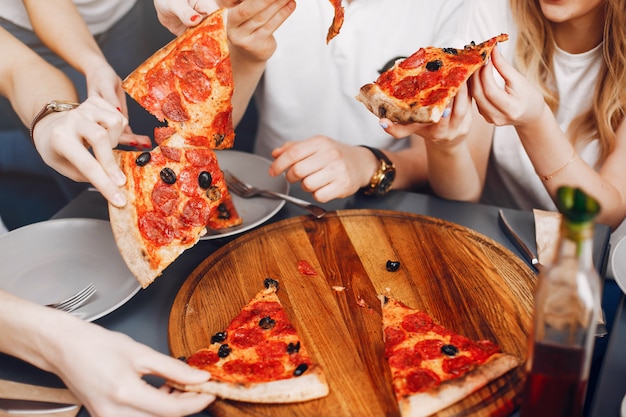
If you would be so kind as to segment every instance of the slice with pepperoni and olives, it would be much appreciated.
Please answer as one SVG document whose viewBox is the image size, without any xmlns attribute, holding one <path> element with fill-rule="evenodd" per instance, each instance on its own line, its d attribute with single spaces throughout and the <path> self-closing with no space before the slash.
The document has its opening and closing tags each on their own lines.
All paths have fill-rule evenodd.
<svg viewBox="0 0 626 417">
<path fill-rule="evenodd" d="M 355 99 L 361 102 L 373 113 L 380 118 L 387 118 L 396 123 L 437 123 L 441 118 L 444 111 L 456 95 L 460 87 L 469 79 L 471 75 L 483 65 L 497 43 L 508 39 L 508 35 L 502 34 L 477 45 L 473 42 L 462 49 L 429 47 L 421 48 L 406 59 L 399 59 L 393 66 L 382 73 L 375 82 L 364 85 Z"/>
<path fill-rule="evenodd" d="M 429 416 L 461 400 L 519 365 L 520 361 L 517 357 L 504 353 L 493 343 L 487 340 L 475 341 L 454 332 L 437 323 L 426 313 L 410 308 L 401 302 L 386 295 L 378 295 L 382 303 L 383 331 L 385 346 L 385 355 L 390 368 L 393 387 L 402 417 Z"/>
<path fill-rule="evenodd" d="M 186 146 L 183 138 L 175 134 L 167 139 L 161 139 L 161 144 L 149 152 L 114 151 L 117 160 L 127 179 L 126 183 L 122 188 L 128 202 L 122 209 L 109 204 L 109 213 L 112 230 L 122 257 L 144 289 L 170 264 L 185 250 L 194 245 L 206 232 L 207 227 L 214 228 L 232 226 L 242 222 L 233 204 L 214 151 L 208 148 Z"/>
<path fill-rule="evenodd" d="M 173 128 L 186 139 L 188 144 L 216 149 L 232 148 L 234 141 L 231 99 L 234 87 L 225 27 L 225 9 L 220 9 L 209 15 L 198 25 L 190 28 L 159 50 L 140 65 L 123 81 L 123 89 L 145 109 L 161 121 L 167 121 L 169 127 Z"/>
<path fill-rule="evenodd" d="M 225 329 L 217 332 L 207 343 L 208 347 L 200 349 L 189 356 L 185 361 L 191 366 L 211 372 L 211 380 L 197 385 L 184 385 L 170 383 L 180 390 L 209 393 L 225 399 L 259 403 L 290 403 L 307 401 L 328 395 L 329 389 L 322 371 L 307 351 L 296 329 L 288 317 L 277 295 L 279 285 L 275 279 L 267 278 L 263 281 L 265 287 L 247 304 Z"/>
</svg>

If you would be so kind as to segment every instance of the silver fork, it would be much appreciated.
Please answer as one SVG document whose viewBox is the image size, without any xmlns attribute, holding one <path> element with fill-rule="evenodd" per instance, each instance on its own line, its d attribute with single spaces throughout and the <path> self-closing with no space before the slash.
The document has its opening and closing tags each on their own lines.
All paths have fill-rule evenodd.
<svg viewBox="0 0 626 417">
<path fill-rule="evenodd" d="M 308 211 L 310 213 L 317 218 L 323 217 L 327 212 L 326 210 L 307 201 L 284 194 L 268 190 L 263 190 L 255 187 L 242 181 L 229 172 L 225 170 L 223 172 L 228 188 L 234 192 L 237 195 L 243 198 L 249 198 L 257 196 L 282 199 Z"/>
<path fill-rule="evenodd" d="M 92 282 L 84 288 L 66 299 L 59 302 L 48 304 L 46 306 L 67 312 L 71 312 L 75 310 L 81 306 L 90 298 L 95 294 L 97 290 Z"/>
</svg>

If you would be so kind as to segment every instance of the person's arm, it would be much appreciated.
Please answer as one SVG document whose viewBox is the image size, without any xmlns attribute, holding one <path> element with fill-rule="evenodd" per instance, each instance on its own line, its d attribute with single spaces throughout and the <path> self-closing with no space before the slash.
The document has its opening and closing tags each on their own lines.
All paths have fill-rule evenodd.
<svg viewBox="0 0 626 417">
<path fill-rule="evenodd" d="M 149 415 L 166 417 L 185 416 L 202 410 L 215 399 L 211 395 L 192 393 L 183 393 L 164 388 L 159 389 L 148 384 L 141 378 L 145 375 L 155 375 L 184 385 L 205 382 L 211 376 L 206 372 L 195 369 L 176 359 L 155 351 L 123 334 L 106 330 L 97 325 L 85 322 L 67 313 L 38 305 L 0 291 L 0 351 L 30 363 L 41 369 L 57 374 L 89 411 L 93 417 L 123 416 L 128 417 Z"/>
<path fill-rule="evenodd" d="M 479 71 L 475 78 L 473 94 L 483 115 L 488 120 L 496 125 L 513 125 L 516 130 L 537 174 L 541 178 L 548 193 L 555 199 L 557 189 L 563 185 L 575 186 L 581 188 L 596 198 L 602 208 L 597 220 L 616 228 L 626 216 L 626 178 L 623 174 L 623 162 L 626 158 L 626 128 L 623 123 L 616 131 L 616 144 L 600 170 L 596 171 L 577 155 L 569 137 L 562 131 L 554 115 L 545 102 L 540 92 L 521 74 L 511 65 L 507 63 L 495 48 L 490 63 Z M 498 87 L 493 76 L 494 67 L 505 81 L 505 88 Z"/>
<path fill-rule="evenodd" d="M 33 131 L 33 138 L 38 151 L 46 163 L 56 170 L 74 180 L 91 182 L 109 201 L 118 206 L 125 205 L 125 199 L 118 187 L 124 184 L 125 178 L 113 157 L 112 149 L 119 143 L 135 143 L 149 146 L 150 142 L 147 137 L 122 133 L 127 125 L 127 119 L 110 104 L 98 97 L 93 97 L 73 110 L 49 114 L 40 120 Z M 0 95 L 7 97 L 26 127 L 30 127 L 32 121 L 46 103 L 55 100 L 76 101 L 77 97 L 73 84 L 62 72 L 49 64 L 2 28 L 0 28 L 0 43 L 3 47 L 3 52 L 0 56 Z M 88 148 L 92 149 L 95 157 L 89 152 Z"/>
<path fill-rule="evenodd" d="M 86 77 L 88 96 L 100 96 L 113 106 L 120 108 L 123 114 L 127 116 L 126 97 L 121 85 L 122 81 L 109 64 L 79 13 L 72 0 L 43 1 L 37 0 L 23 0 L 35 33 L 40 38 L 42 42 L 74 68 Z"/>
</svg>

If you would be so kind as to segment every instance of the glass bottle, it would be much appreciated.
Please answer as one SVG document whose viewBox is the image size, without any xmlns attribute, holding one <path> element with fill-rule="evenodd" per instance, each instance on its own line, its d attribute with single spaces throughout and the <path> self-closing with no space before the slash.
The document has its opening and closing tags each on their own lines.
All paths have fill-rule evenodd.
<svg viewBox="0 0 626 417">
<path fill-rule="evenodd" d="M 525 386 L 521 412 L 521 417 L 578 417 L 582 414 L 594 344 L 596 327 L 601 305 L 601 292 L 599 275 L 595 269 L 592 256 L 594 220 L 600 209 L 596 201 L 579 189 L 560 187 L 557 193 L 557 205 L 562 216 L 558 251 L 553 264 L 543 269 L 540 273 L 534 299 L 533 329 L 529 341 L 528 373 Z"/>
</svg>

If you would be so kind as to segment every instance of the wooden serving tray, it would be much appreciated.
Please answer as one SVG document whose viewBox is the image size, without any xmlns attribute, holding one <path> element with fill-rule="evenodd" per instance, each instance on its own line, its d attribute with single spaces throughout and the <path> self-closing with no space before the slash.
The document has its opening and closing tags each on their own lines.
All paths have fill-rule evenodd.
<svg viewBox="0 0 626 417">
<path fill-rule="evenodd" d="M 503 351 L 526 358 L 526 342 L 532 319 L 532 294 L 536 277 L 529 267 L 511 252 L 493 240 L 467 228 L 435 218 L 400 212 L 373 210 L 342 210 L 319 219 L 303 216 L 268 225 L 244 235 L 220 248 L 199 265 L 183 284 L 173 303 L 169 324 L 170 353 L 175 357 L 184 357 L 209 344 L 212 335 L 224 329 L 245 304 L 262 288 L 265 277 L 277 279 L 280 284 L 278 296 L 312 356 L 324 369 L 330 388 L 329 397 L 300 404 L 266 405 L 217 400 L 208 410 L 215 416 L 264 416 L 271 417 L 318 416 L 393 417 L 399 414 L 390 381 L 390 372 L 384 357 L 380 303 L 376 295 L 387 291 L 411 307 L 423 310 L 441 324 L 472 339 L 489 339 L 499 345 Z M 441 416 L 458 416 L 509 415 L 516 407 L 523 383 L 524 371 L 521 367 L 512 371 L 460 402 L 437 414 Z M 301 260 L 309 261 L 318 275 L 302 275 L 296 265 Z M 386 271 L 387 260 L 399 261 L 402 266 L 395 272 Z M 344 286 L 346 291 L 335 291 L 332 286 Z"/>
</svg>

